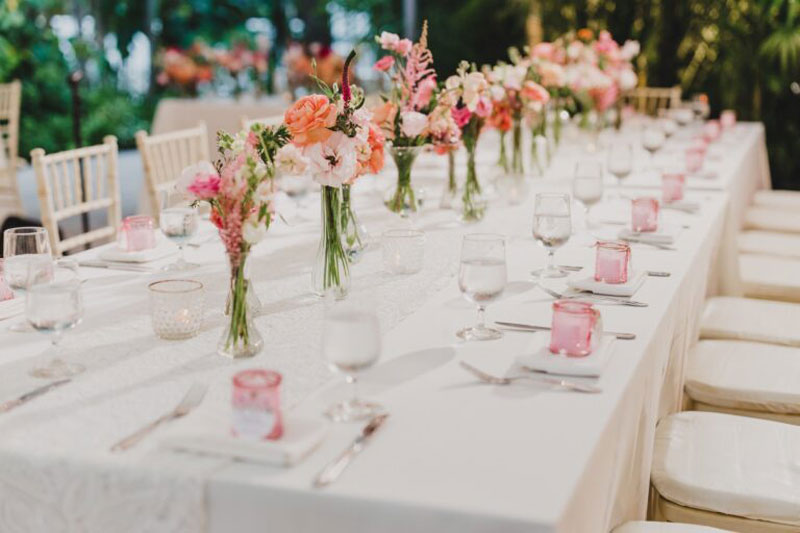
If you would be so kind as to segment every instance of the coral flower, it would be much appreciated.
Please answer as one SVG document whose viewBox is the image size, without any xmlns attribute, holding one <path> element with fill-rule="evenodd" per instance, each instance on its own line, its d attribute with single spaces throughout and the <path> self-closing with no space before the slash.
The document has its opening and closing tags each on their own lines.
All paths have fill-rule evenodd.
<svg viewBox="0 0 800 533">
<path fill-rule="evenodd" d="M 394 64 L 395 60 L 393 56 L 387 55 L 382 58 L 375 63 L 373 67 L 376 70 L 384 72 L 388 71 Z"/>
<path fill-rule="evenodd" d="M 331 136 L 332 132 L 329 128 L 335 125 L 337 112 L 335 105 L 330 102 L 328 98 L 322 95 L 309 95 L 298 100 L 285 112 L 284 121 L 292 136 L 294 143 L 299 146 L 304 146 L 325 141 Z"/>
</svg>

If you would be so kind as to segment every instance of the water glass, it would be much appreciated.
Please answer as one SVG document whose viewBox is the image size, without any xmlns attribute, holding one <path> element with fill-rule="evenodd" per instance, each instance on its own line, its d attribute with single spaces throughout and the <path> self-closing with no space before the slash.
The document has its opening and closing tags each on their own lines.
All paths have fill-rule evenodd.
<svg viewBox="0 0 800 533">
<path fill-rule="evenodd" d="M 556 193 L 540 193 L 535 196 L 534 202 L 533 235 L 538 244 L 546 249 L 548 253 L 546 268 L 533 271 L 540 278 L 558 278 L 566 276 L 567 272 L 561 270 L 554 265 L 554 259 L 555 251 L 566 243 L 570 238 L 572 229 L 571 220 L 571 202 L 568 194 Z"/>
<path fill-rule="evenodd" d="M 703 136 L 708 143 L 715 142 L 719 137 L 721 133 L 721 129 L 719 121 L 715 120 L 709 120 L 704 124 L 702 132 Z"/>
<path fill-rule="evenodd" d="M 642 145 L 651 155 L 651 161 L 654 161 L 656 152 L 661 149 L 665 142 L 666 138 L 664 131 L 656 125 L 654 126 L 649 126 L 644 129 L 642 136 Z"/>
<path fill-rule="evenodd" d="M 159 220 L 160 229 L 164 235 L 178 246 L 179 250 L 179 257 L 175 262 L 166 266 L 164 270 L 173 271 L 183 271 L 198 267 L 198 265 L 186 262 L 184 255 L 184 247 L 196 233 L 199 225 L 199 218 L 196 210 L 189 206 L 179 206 L 168 207 L 160 211 Z"/>
<path fill-rule="evenodd" d="M 52 265 L 51 252 L 47 230 L 41 227 L 19 227 L 5 230 L 3 234 L 3 244 L 4 270 L 6 280 L 12 288 L 25 288 L 28 283 L 28 278 L 31 273 L 30 267 L 32 263 L 44 268 L 48 264 Z M 35 280 L 43 280 L 51 276 L 45 270 L 33 276 Z"/>
<path fill-rule="evenodd" d="M 630 266 L 631 249 L 628 243 L 612 241 L 601 241 L 596 244 L 596 251 L 595 272 L 594 277 L 595 281 L 612 284 L 622 284 L 628 281 Z"/>
<path fill-rule="evenodd" d="M 478 309 L 477 323 L 473 326 L 462 329 L 456 333 L 458 337 L 465 340 L 491 340 L 501 338 L 503 332 L 485 325 L 485 310 L 487 305 L 500 297 L 505 287 L 507 280 L 505 244 L 505 240 L 502 235 L 492 234 L 468 234 L 463 237 L 459 273 L 459 289 L 467 300 L 475 304 Z"/>
<path fill-rule="evenodd" d="M 720 125 L 723 130 L 729 130 L 736 126 L 737 119 L 736 112 L 730 109 L 726 109 L 721 112 L 720 119 Z"/>
<path fill-rule="evenodd" d="M 686 170 L 691 174 L 693 174 L 701 171 L 704 165 L 705 153 L 706 151 L 704 147 L 695 145 L 687 148 L 685 153 L 686 165 Z"/>
<path fill-rule="evenodd" d="M 592 206 L 596 204 L 602 200 L 603 192 L 603 181 L 602 166 L 599 161 L 591 160 L 580 161 L 576 164 L 572 187 L 573 197 L 581 203 L 587 216 Z"/>
<path fill-rule="evenodd" d="M 598 310 L 591 303 L 571 300 L 558 300 L 553 303 L 553 316 L 551 326 L 551 335 L 549 349 L 551 353 L 571 357 L 581 357 L 586 356 L 593 352 L 600 343 L 602 332 L 602 319 Z"/>
<path fill-rule="evenodd" d="M 630 175 L 633 169 L 633 145 L 629 142 L 619 141 L 611 144 L 608 151 L 607 160 L 607 170 L 616 177 L 618 186 L 621 186 L 624 179 Z"/>
<path fill-rule="evenodd" d="M 358 396 L 357 377 L 360 372 L 372 366 L 381 356 L 381 335 L 379 321 L 374 305 L 356 299 L 344 300 L 330 300 L 326 301 L 322 338 L 322 354 L 331 370 L 344 375 L 347 382 L 351 384 L 352 396 L 330 407 L 325 414 L 331 419 L 338 422 L 349 422 L 370 418 L 384 410 L 379 404 L 363 400 Z"/>
<path fill-rule="evenodd" d="M 202 324 L 204 305 L 204 287 L 201 282 L 193 280 L 170 279 L 153 282 L 148 285 L 150 297 L 151 317 L 153 329 L 158 337 L 169 340 L 185 339 L 193 337 L 198 333 Z"/>
<path fill-rule="evenodd" d="M 412 274 L 420 271 L 423 266 L 425 247 L 425 235 L 423 231 L 414 229 L 389 229 L 382 234 L 382 252 L 384 268 L 391 274 Z"/>
<path fill-rule="evenodd" d="M 673 119 L 668 117 L 660 118 L 658 123 L 666 138 L 670 138 L 678 129 L 678 123 Z"/>
<path fill-rule="evenodd" d="M 280 400 L 280 386 L 283 378 L 279 372 L 261 369 L 250 369 L 237 372 L 232 379 L 232 432 L 236 437 L 252 440 L 275 440 L 281 437 L 283 433 L 283 424 Z"/>
<path fill-rule="evenodd" d="M 658 228 L 659 203 L 657 199 L 650 197 L 641 197 L 632 199 L 632 230 L 635 232 L 655 232 Z"/>
<path fill-rule="evenodd" d="M 156 244 L 156 237 L 153 218 L 147 215 L 132 215 L 124 218 L 121 224 L 118 240 L 118 244 L 121 249 L 130 252 L 135 252 L 155 248 Z"/>
<path fill-rule="evenodd" d="M 665 203 L 680 201 L 684 198 L 685 178 L 685 174 L 678 172 L 666 172 L 662 174 L 662 201 Z"/>
</svg>

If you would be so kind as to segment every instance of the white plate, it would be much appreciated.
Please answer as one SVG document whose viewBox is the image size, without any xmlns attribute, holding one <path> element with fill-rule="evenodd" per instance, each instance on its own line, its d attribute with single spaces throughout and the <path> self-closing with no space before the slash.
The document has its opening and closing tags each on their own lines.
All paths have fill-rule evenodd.
<svg viewBox="0 0 800 533">
<path fill-rule="evenodd" d="M 600 377 L 611 355 L 615 338 L 610 335 L 604 335 L 597 349 L 589 355 L 582 357 L 569 357 L 551 353 L 549 349 L 550 331 L 535 334 L 528 349 L 527 353 L 517 357 L 517 363 L 536 370 L 554 374 L 584 377 Z"/>
<path fill-rule="evenodd" d="M 618 238 L 623 240 L 628 238 L 644 242 L 649 242 L 654 244 L 669 245 L 674 243 L 680 230 L 678 227 L 663 224 L 659 224 L 659 229 L 654 232 L 635 232 L 628 228 L 621 229 L 618 234 Z"/>
<path fill-rule="evenodd" d="M 633 270 L 635 271 L 629 273 L 628 281 L 626 283 L 614 284 L 596 281 L 593 275 L 588 277 L 576 279 L 567 279 L 567 285 L 571 288 L 581 291 L 587 291 L 596 294 L 615 296 L 629 297 L 633 296 L 643 283 L 647 273 Z"/>
</svg>

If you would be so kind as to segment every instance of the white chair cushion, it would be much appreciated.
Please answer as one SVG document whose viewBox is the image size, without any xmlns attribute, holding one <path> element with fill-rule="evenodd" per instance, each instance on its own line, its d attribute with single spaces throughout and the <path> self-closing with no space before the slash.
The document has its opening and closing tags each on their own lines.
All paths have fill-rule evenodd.
<svg viewBox="0 0 800 533">
<path fill-rule="evenodd" d="M 800 210 L 800 191 L 778 190 L 758 190 L 753 197 L 753 202 L 754 206 L 765 207 L 771 207 L 783 209 L 787 209 Z"/>
<path fill-rule="evenodd" d="M 612 533 L 731 533 L 727 530 L 723 530 L 711 527 L 691 524 L 660 522 L 633 521 L 635 522 L 628 522 L 614 529 Z"/>
<path fill-rule="evenodd" d="M 743 340 L 800 347 L 800 304 L 755 299 L 731 297 L 713 297 L 706 302 L 701 324 L 700 338 Z"/>
<path fill-rule="evenodd" d="M 755 229 L 791 233 L 800 233 L 800 213 L 768 207 L 752 207 L 747 209 L 745 214 L 744 225 L 744 229 Z"/>
<path fill-rule="evenodd" d="M 800 259 L 796 259 L 772 256 L 748 254 L 741 254 L 739 258 L 740 273 L 744 295 L 748 297 L 795 302 L 800 302 Z"/>
<path fill-rule="evenodd" d="M 663 498 L 683 506 L 757 520 L 800 526 L 800 427 L 773 421 L 717 413 L 689 411 L 669 416 L 661 421 L 657 427 L 651 478 L 654 487 Z"/>
<path fill-rule="evenodd" d="M 740 252 L 746 253 L 787 257 L 800 258 L 800 235 L 754 230 L 748 230 L 739 234 L 738 239 L 738 247 Z"/>
<path fill-rule="evenodd" d="M 764 412 L 800 414 L 800 348 L 796 348 L 759 343 L 721 340 L 703 340 L 696 345 L 689 356 L 685 387 L 687 393 L 693 400 L 715 406 Z"/>
</svg>

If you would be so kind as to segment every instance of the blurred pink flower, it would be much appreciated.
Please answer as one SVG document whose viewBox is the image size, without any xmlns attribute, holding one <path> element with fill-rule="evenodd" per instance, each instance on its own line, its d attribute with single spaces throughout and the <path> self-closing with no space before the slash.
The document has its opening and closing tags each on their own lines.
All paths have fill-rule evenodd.
<svg viewBox="0 0 800 533">
<path fill-rule="evenodd" d="M 388 55 L 380 59 L 374 64 L 373 68 L 379 71 L 386 72 L 394 65 L 395 61 L 394 56 Z"/>
<path fill-rule="evenodd" d="M 187 167 L 182 171 L 181 175 L 176 184 L 176 188 L 186 196 L 199 200 L 207 200 L 216 196 L 220 189 L 220 177 L 212 164 L 206 161 L 201 161 L 196 164 Z"/>
<path fill-rule="evenodd" d="M 392 33 L 384 31 L 380 35 L 377 39 L 383 49 L 388 50 L 394 50 L 400 40 L 399 35 Z"/>
<path fill-rule="evenodd" d="M 419 110 L 428 106 L 432 97 L 433 93 L 436 88 L 436 79 L 434 75 L 426 78 L 419 84 L 418 89 L 416 103 L 415 107 Z"/>
<path fill-rule="evenodd" d="M 532 56 L 541 59 L 552 60 L 554 52 L 554 47 L 552 43 L 548 42 L 542 42 L 535 45 L 532 50 Z"/>
<path fill-rule="evenodd" d="M 459 128 L 463 128 L 470 121 L 472 113 L 470 111 L 467 107 L 458 108 L 454 106 L 451 110 L 451 114 Z"/>
<path fill-rule="evenodd" d="M 401 55 L 406 55 L 411 51 L 413 44 L 411 40 L 407 39 L 402 39 L 394 46 L 394 51 Z"/>
<path fill-rule="evenodd" d="M 492 110 L 492 103 L 490 99 L 482 95 L 478 100 L 475 109 L 475 114 L 482 118 L 486 118 L 491 114 Z"/>
</svg>

